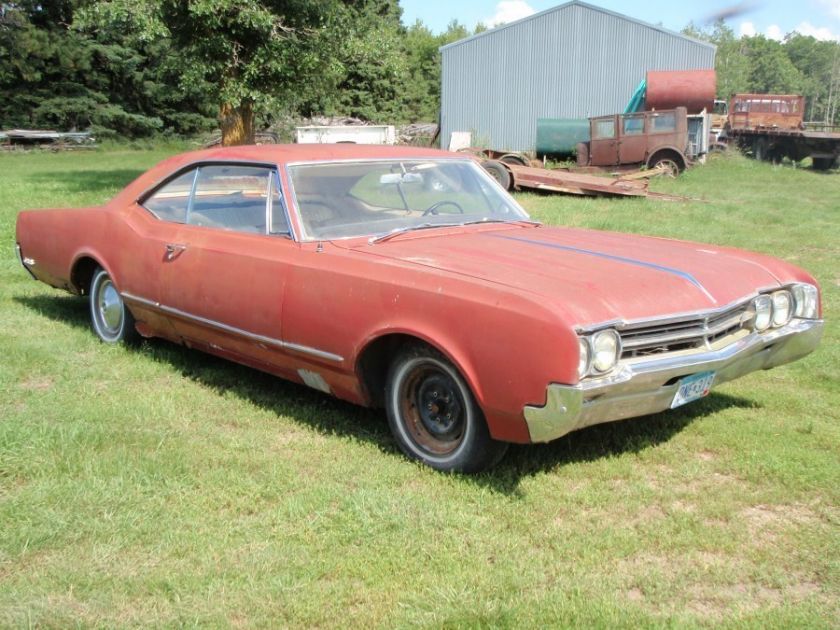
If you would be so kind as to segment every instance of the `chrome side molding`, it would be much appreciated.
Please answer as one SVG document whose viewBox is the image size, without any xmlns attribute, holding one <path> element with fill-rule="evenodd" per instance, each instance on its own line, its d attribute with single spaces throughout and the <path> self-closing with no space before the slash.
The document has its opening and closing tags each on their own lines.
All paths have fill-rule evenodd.
<svg viewBox="0 0 840 630">
<path fill-rule="evenodd" d="M 297 352 L 333 362 L 340 363 L 345 360 L 342 356 L 319 349 L 299 344 L 257 334 L 213 320 L 194 315 L 185 311 L 134 295 L 128 292 L 121 292 L 122 297 L 126 300 L 147 306 L 175 316 L 214 328 L 221 331 L 237 335 L 255 342 L 272 346 L 282 349 Z"/>
</svg>

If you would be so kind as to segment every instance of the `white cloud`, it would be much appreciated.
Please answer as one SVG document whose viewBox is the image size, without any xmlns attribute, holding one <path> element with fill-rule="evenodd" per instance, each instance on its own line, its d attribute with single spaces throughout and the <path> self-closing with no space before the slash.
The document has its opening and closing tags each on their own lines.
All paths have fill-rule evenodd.
<svg viewBox="0 0 840 630">
<path fill-rule="evenodd" d="M 840 19 L 840 0 L 821 0 L 820 4 L 822 4 L 831 16 L 837 19 Z"/>
<path fill-rule="evenodd" d="M 833 33 L 828 27 L 817 27 L 807 21 L 804 21 L 797 26 L 794 30 L 803 35 L 812 36 L 818 40 L 831 40 L 840 41 L 840 35 Z M 840 0 L 836 4 L 840 5 Z"/>
<path fill-rule="evenodd" d="M 752 37 L 752 36 L 756 35 L 756 31 L 755 26 L 752 22 L 747 21 L 741 23 L 739 29 L 739 35 L 742 36 Z"/>
<path fill-rule="evenodd" d="M 772 39 L 778 41 L 782 41 L 784 38 L 784 34 L 779 26 L 775 24 L 773 24 L 767 27 L 765 34 L 768 39 Z"/>
<path fill-rule="evenodd" d="M 537 12 L 524 0 L 502 0 L 496 4 L 496 11 L 494 15 L 484 22 L 491 27 L 514 21 L 531 15 Z"/>
</svg>

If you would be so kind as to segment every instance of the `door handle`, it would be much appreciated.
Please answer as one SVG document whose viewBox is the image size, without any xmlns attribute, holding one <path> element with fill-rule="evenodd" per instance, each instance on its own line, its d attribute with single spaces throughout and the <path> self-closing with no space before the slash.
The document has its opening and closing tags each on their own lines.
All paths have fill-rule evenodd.
<svg viewBox="0 0 840 630">
<path fill-rule="evenodd" d="M 165 260 L 170 261 L 176 258 L 188 247 L 184 244 L 171 243 L 173 244 L 166 244 L 165 249 Z"/>
</svg>

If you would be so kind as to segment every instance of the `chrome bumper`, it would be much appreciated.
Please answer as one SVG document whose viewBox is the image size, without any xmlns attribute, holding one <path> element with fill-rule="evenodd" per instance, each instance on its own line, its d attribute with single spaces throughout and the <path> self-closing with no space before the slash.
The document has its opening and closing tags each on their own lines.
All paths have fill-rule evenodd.
<svg viewBox="0 0 840 630">
<path fill-rule="evenodd" d="M 715 371 L 714 386 L 760 369 L 767 369 L 799 359 L 815 349 L 821 339 L 824 324 L 822 320 L 797 320 L 780 329 L 760 334 L 752 333 L 723 348 L 678 356 L 632 361 L 620 367 L 618 371 L 603 378 L 587 380 L 573 386 L 550 383 L 547 387 L 546 403 L 543 407 L 525 406 L 524 414 L 532 442 L 546 442 L 591 425 L 650 414 L 669 409 L 683 377 L 706 371 Z"/>
</svg>

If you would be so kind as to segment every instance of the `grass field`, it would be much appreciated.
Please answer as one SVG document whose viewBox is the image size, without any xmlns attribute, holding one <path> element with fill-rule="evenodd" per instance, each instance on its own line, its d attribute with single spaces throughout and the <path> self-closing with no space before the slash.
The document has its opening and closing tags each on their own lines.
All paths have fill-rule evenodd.
<svg viewBox="0 0 840 630">
<path fill-rule="evenodd" d="M 497 470 L 477 477 L 437 474 L 403 458 L 392 443 L 383 414 L 356 408 L 303 388 L 163 342 L 149 341 L 134 350 L 104 346 L 89 331 L 85 302 L 30 280 L 13 256 L 15 214 L 23 208 L 99 204 L 168 152 L 0 155 L 0 627 L 154 626 L 389 627 L 703 626 L 801 628 L 838 627 L 840 616 L 840 244 L 840 176 L 725 157 L 654 187 L 700 200 L 686 203 L 520 195 L 519 199 L 536 218 L 552 223 L 646 233 L 745 247 L 781 256 L 810 270 L 821 281 L 828 324 L 822 347 L 805 360 L 723 385 L 706 399 L 677 411 L 581 431 L 546 446 L 514 447 Z"/>
</svg>

